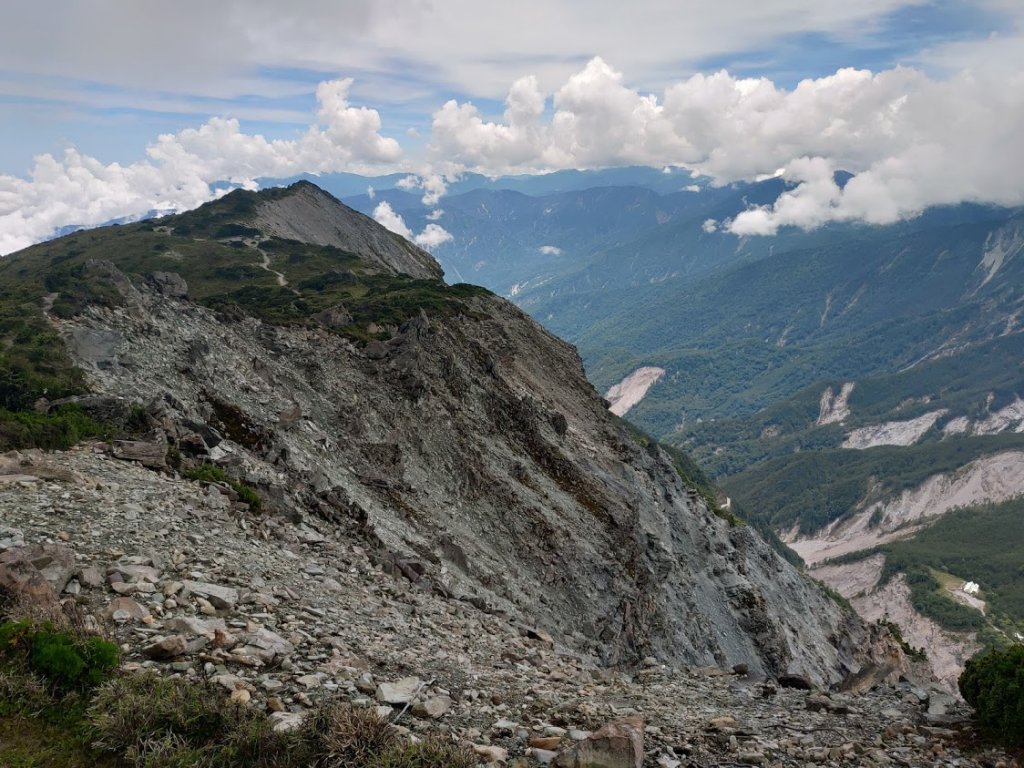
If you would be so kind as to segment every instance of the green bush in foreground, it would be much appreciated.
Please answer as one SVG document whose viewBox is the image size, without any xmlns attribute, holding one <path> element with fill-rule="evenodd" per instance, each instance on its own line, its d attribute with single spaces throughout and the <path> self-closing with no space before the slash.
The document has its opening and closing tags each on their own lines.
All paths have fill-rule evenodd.
<svg viewBox="0 0 1024 768">
<path fill-rule="evenodd" d="M 68 405 L 49 413 L 43 414 L 32 411 L 11 411 L 0 407 L 0 451 L 29 448 L 40 448 L 46 450 L 65 450 L 86 439 L 110 437 L 113 432 L 110 426 L 95 421 L 74 405 Z"/>
<path fill-rule="evenodd" d="M 968 661 L 959 679 L 959 689 L 965 700 L 974 708 L 976 721 L 979 729 L 983 734 L 1011 747 L 1024 746 L 1024 645 L 1015 645 L 1003 649 L 991 650 L 977 655 Z"/>
<path fill-rule="evenodd" d="M 120 655 L 116 645 L 99 637 L 81 637 L 59 629 L 49 622 L 38 626 L 27 620 L 14 622 L 6 622 L 0 625 L 0 659 L 14 667 L 25 666 L 57 688 L 69 691 L 75 689 L 81 690 L 93 687 L 106 680 L 119 665 Z"/>
<path fill-rule="evenodd" d="M 233 702 L 219 686 L 150 674 L 116 673 L 95 688 L 63 691 L 27 667 L 27 663 L 16 664 L 5 654 L 0 672 L 0 765 L 35 767 L 56 765 L 81 768 L 475 768 L 477 762 L 472 753 L 437 734 L 415 744 L 404 741 L 388 722 L 371 710 L 354 708 L 345 703 L 327 702 L 312 710 L 297 730 L 275 733 L 271 720 L 257 708 Z M 17 647 L 23 660 L 28 654 L 26 622 L 0 624 L 0 641 L 8 641 L 7 650 Z M 69 677 L 83 674 L 89 662 L 81 669 L 63 655 L 69 643 L 48 641 L 41 646 L 61 661 L 52 663 L 55 670 Z"/>
</svg>

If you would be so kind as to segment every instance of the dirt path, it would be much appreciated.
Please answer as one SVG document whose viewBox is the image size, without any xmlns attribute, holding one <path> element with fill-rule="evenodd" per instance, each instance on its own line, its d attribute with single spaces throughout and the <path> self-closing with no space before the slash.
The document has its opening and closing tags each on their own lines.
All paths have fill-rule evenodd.
<svg viewBox="0 0 1024 768">
<path fill-rule="evenodd" d="M 261 260 L 258 266 L 276 276 L 277 284 L 281 287 L 289 287 L 290 290 L 297 295 L 300 295 L 298 291 L 290 287 L 286 277 L 281 273 L 275 270 L 270 267 L 270 258 L 267 253 L 257 248 L 257 249 L 261 256 Z"/>
</svg>

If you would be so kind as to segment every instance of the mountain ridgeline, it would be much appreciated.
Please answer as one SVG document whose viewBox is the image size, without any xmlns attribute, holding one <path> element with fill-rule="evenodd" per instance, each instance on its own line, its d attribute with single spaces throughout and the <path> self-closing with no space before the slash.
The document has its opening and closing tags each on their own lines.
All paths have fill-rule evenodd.
<svg viewBox="0 0 1024 768">
<path fill-rule="evenodd" d="M 152 427 L 149 443 L 167 451 L 153 460 L 188 472 L 211 463 L 229 480 L 259 492 L 263 512 L 297 521 L 314 516 L 368 546 L 383 565 L 438 593 L 549 631 L 566 645 L 613 664 L 649 657 L 703 664 L 746 664 L 754 672 L 803 674 L 820 683 L 835 682 L 877 661 L 890 674 L 899 670 L 899 653 L 777 554 L 751 528 L 719 515 L 685 472 L 693 468 L 621 425 L 589 383 L 577 353 L 508 302 L 478 287 L 442 283 L 440 267 L 426 254 L 305 181 L 284 189 L 233 193 L 189 213 L 147 222 L 81 232 L 22 251 L 0 262 L 3 404 L 9 415 L 80 412 L 95 419 Z"/>
</svg>

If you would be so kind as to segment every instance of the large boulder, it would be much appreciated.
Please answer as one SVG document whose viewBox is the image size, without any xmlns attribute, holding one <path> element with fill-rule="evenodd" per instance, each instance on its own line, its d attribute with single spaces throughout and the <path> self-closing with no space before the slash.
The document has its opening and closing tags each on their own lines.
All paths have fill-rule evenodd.
<svg viewBox="0 0 1024 768">
<path fill-rule="evenodd" d="M 627 717 L 607 724 L 579 743 L 559 753 L 552 763 L 557 768 L 643 768 L 644 722 L 638 717 Z"/>
<path fill-rule="evenodd" d="M 51 605 L 56 603 L 56 595 L 45 578 L 28 560 L 18 559 L 0 563 L 0 603 L 20 603 L 24 602 L 39 605 Z"/>
<path fill-rule="evenodd" d="M 76 570 L 74 553 L 69 547 L 59 544 L 35 544 L 12 547 L 0 553 L 0 586 L 7 594 L 8 598 L 36 600 L 47 600 L 47 590 L 53 596 L 60 594 Z"/>
<path fill-rule="evenodd" d="M 113 452 L 115 457 L 126 460 L 138 461 L 148 468 L 159 469 L 165 468 L 168 446 L 165 433 L 161 430 L 155 430 L 140 440 L 118 440 L 113 442 Z"/>
</svg>

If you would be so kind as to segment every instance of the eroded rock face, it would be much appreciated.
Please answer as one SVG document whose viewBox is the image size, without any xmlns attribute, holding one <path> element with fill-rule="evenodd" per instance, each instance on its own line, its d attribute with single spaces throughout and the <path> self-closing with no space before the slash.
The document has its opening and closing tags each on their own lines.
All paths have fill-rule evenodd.
<svg viewBox="0 0 1024 768">
<path fill-rule="evenodd" d="M 284 328 L 249 319 L 229 322 L 200 307 L 159 294 L 143 285 L 133 288 L 134 304 L 128 309 L 92 309 L 61 327 L 98 393 L 133 393 L 156 413 L 171 437 L 187 438 L 201 424 L 225 438 L 210 455 L 240 471 L 279 510 L 301 510 L 361 529 L 394 554 L 426 564 L 416 579 L 484 607 L 518 615 L 612 664 L 649 656 L 701 664 L 749 664 L 753 673 L 800 673 L 819 683 L 837 681 L 858 668 L 857 649 L 867 638 L 861 625 L 779 557 L 748 526 L 733 527 L 713 514 L 680 480 L 666 456 L 637 446 L 612 418 L 586 379 L 575 350 L 549 334 L 511 305 L 492 296 L 472 299 L 474 317 L 420 318 L 378 349 L 364 351 L 326 329 Z M 99 364 L 75 341 L 84 338 L 118 339 Z M 280 414 L 298 410 L 302 419 L 282 420 Z"/>
</svg>

